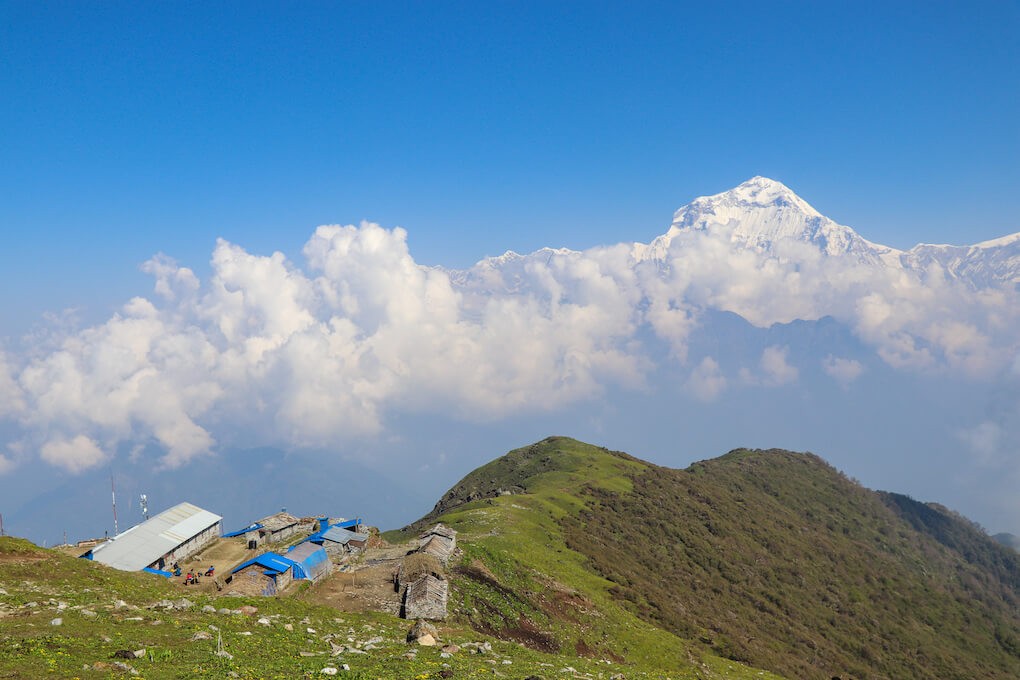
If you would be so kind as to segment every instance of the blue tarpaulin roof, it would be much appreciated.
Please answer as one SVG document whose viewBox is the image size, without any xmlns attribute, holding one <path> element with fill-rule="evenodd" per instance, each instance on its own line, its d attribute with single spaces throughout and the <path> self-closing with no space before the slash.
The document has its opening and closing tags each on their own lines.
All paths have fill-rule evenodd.
<svg viewBox="0 0 1020 680">
<path fill-rule="evenodd" d="M 322 543 L 323 536 L 335 528 L 340 528 L 346 530 L 352 527 L 360 526 L 362 522 L 359 517 L 354 519 L 345 521 L 330 525 L 320 520 L 320 530 L 308 536 L 300 543 L 309 542 Z M 365 538 L 359 540 L 367 540 L 367 535 Z"/>
<path fill-rule="evenodd" d="M 162 576 L 168 578 L 172 577 L 172 573 L 168 571 L 160 570 L 154 568 L 148 567 L 144 567 L 142 571 Z"/>
<path fill-rule="evenodd" d="M 257 523 L 245 528 L 234 532 L 226 533 L 221 536 L 225 537 L 235 537 L 253 531 L 263 528 L 264 525 Z"/>
<path fill-rule="evenodd" d="M 329 573 L 331 565 L 327 554 L 323 548 L 313 543 L 306 542 L 292 547 L 288 550 L 287 557 L 295 562 L 294 572 L 295 578 L 305 578 L 313 581 Z"/>
<path fill-rule="evenodd" d="M 283 573 L 287 570 L 298 566 L 294 560 L 275 553 L 264 553 L 241 564 L 234 568 L 231 572 L 233 574 L 253 564 L 259 565 L 266 568 L 266 574 L 278 574 Z M 295 568 L 294 576 L 300 578 Z"/>
</svg>

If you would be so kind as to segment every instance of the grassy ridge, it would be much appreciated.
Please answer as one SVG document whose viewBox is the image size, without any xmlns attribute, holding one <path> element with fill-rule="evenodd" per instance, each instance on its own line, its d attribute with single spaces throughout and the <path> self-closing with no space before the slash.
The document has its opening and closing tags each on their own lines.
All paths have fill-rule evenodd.
<svg viewBox="0 0 1020 680">
<path fill-rule="evenodd" d="M 684 637 L 699 638 L 720 654 L 796 677 L 1020 678 L 1017 577 L 1020 573 L 1020 560 L 961 519 L 900 497 L 882 496 L 853 483 L 814 456 L 780 451 L 740 451 L 681 470 L 651 467 L 633 477 L 633 490 L 627 494 L 590 488 L 588 508 L 563 522 L 569 546 L 587 556 L 594 569 L 615 584 L 611 591 L 638 615 Z"/>
<path fill-rule="evenodd" d="M 453 568 L 452 614 L 480 631 L 524 644 L 532 648 L 578 655 L 600 662 L 611 661 L 623 668 L 626 677 L 717 678 L 775 678 L 771 674 L 722 657 L 644 621 L 617 603 L 609 591 L 613 584 L 592 571 L 586 558 L 566 545 L 562 524 L 585 509 L 592 488 L 604 493 L 630 493 L 633 478 L 649 468 L 647 464 L 627 456 L 558 436 L 509 453 L 471 473 L 442 498 L 433 513 L 408 529 L 408 534 L 439 518 L 459 531 L 458 543 L 465 553 L 461 563 Z"/>
</svg>

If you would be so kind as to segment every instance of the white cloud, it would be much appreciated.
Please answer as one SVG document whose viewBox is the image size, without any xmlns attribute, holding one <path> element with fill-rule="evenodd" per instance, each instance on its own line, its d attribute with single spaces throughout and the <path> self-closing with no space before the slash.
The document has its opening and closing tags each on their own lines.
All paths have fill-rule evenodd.
<svg viewBox="0 0 1020 680">
<path fill-rule="evenodd" d="M 434 413 L 475 421 L 498 420 L 514 414 L 553 410 L 618 389 L 642 389 L 658 366 L 643 344 L 650 336 L 668 344 L 674 362 L 687 363 L 689 341 L 706 309 L 730 310 L 758 326 L 832 315 L 891 365 L 904 370 L 952 370 L 981 379 L 1015 362 L 1020 310 L 1014 290 L 974 291 L 943 278 L 924 282 L 910 274 L 826 256 L 806 243 L 778 244 L 772 254 L 732 243 L 725 230 L 678 233 L 660 261 L 635 262 L 636 246 L 598 247 L 582 253 L 546 250 L 527 257 L 508 255 L 460 273 L 419 266 L 408 251 L 405 231 L 364 223 L 359 226 L 319 226 L 304 248 L 305 270 L 278 253 L 262 257 L 221 239 L 214 249 L 208 281 L 160 254 L 142 267 L 155 278 L 155 296 L 132 299 L 107 322 L 82 330 L 66 329 L 14 362 L 0 352 L 0 415 L 18 422 L 28 451 L 33 443 L 47 461 L 75 470 L 96 464 L 122 446 L 131 451 L 154 440 L 163 451 L 162 465 L 179 466 L 235 437 L 282 447 L 331 447 L 380 434 L 395 413 Z M 787 347 L 765 347 L 753 383 L 778 386 L 796 381 L 799 373 Z M 685 387 L 700 400 L 714 401 L 729 385 L 715 358 L 700 358 Z M 823 369 L 845 385 L 864 370 L 858 360 L 828 357 Z M 50 432 L 74 433 L 74 438 L 46 440 Z"/>
<path fill-rule="evenodd" d="M 72 439 L 56 438 L 44 443 L 40 449 L 40 455 L 42 459 L 52 464 L 66 468 L 75 473 L 96 466 L 105 460 L 106 456 L 97 443 L 93 440 L 83 435 L 77 435 Z"/>
<path fill-rule="evenodd" d="M 863 365 L 859 361 L 852 359 L 837 357 L 829 355 L 822 362 L 823 368 L 827 374 L 833 378 L 841 385 L 845 387 L 857 379 L 862 373 L 864 369 Z"/>
<path fill-rule="evenodd" d="M 705 357 L 695 368 L 685 384 L 688 391 L 701 401 L 708 402 L 715 401 L 727 387 L 727 380 L 720 370 L 719 363 L 710 357 Z"/>
<path fill-rule="evenodd" d="M 787 362 L 788 347 L 769 346 L 764 349 L 760 362 L 760 367 L 764 376 L 764 384 L 774 386 L 783 385 L 797 380 L 799 373 L 798 369 Z"/>
</svg>

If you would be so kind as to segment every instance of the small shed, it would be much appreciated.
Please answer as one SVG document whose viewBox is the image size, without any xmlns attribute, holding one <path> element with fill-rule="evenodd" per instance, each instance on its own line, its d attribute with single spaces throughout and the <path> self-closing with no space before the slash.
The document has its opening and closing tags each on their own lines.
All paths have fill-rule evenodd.
<svg viewBox="0 0 1020 680">
<path fill-rule="evenodd" d="M 299 532 L 301 525 L 301 520 L 285 512 L 280 512 L 257 521 L 243 529 L 225 534 L 224 537 L 244 536 L 249 549 L 256 549 L 260 546 L 282 542 Z"/>
<path fill-rule="evenodd" d="M 245 562 L 233 569 L 227 583 L 231 584 L 232 589 L 247 595 L 274 596 L 281 592 L 293 581 L 295 562 L 289 558 L 273 553 L 265 553 Z"/>
<path fill-rule="evenodd" d="M 370 535 L 354 532 L 339 526 L 333 526 L 326 530 L 310 537 L 309 541 L 322 546 L 330 557 L 334 559 L 343 558 L 345 555 L 363 550 Z"/>
<path fill-rule="evenodd" d="M 419 551 L 432 555 L 446 567 L 456 548 L 456 531 L 440 523 L 419 536 Z"/>
<path fill-rule="evenodd" d="M 333 566 L 325 550 L 319 545 L 309 542 L 305 542 L 291 548 L 285 555 L 295 563 L 294 572 L 294 578 L 305 579 L 315 582 L 331 574 Z"/>
<path fill-rule="evenodd" d="M 442 620 L 447 617 L 448 582 L 431 574 L 427 574 L 412 582 L 404 592 L 403 614 L 405 619 L 419 619 Z"/>
</svg>

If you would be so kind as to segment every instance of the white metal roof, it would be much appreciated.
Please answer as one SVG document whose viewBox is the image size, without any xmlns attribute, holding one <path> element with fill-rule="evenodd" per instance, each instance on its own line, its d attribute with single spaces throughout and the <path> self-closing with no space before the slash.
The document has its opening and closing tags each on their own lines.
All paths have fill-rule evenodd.
<svg viewBox="0 0 1020 680">
<path fill-rule="evenodd" d="M 188 540 L 222 520 L 220 516 L 189 503 L 183 502 L 133 527 L 93 549 L 93 560 L 119 569 L 131 571 L 142 569 Z"/>
</svg>

